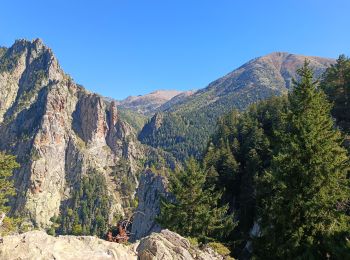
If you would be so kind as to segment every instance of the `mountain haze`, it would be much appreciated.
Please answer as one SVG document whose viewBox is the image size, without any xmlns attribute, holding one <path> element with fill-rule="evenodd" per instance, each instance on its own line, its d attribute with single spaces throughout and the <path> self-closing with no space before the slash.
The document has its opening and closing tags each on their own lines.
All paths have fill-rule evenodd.
<svg viewBox="0 0 350 260">
<path fill-rule="evenodd" d="M 130 96 L 123 100 L 118 102 L 118 106 L 123 107 L 121 108 L 129 109 L 142 114 L 151 116 L 157 111 L 158 111 L 161 106 L 174 99 L 176 103 L 176 100 L 181 100 L 186 97 L 193 93 L 190 91 L 166 90 L 158 90 L 145 95 L 134 96 Z"/>
</svg>

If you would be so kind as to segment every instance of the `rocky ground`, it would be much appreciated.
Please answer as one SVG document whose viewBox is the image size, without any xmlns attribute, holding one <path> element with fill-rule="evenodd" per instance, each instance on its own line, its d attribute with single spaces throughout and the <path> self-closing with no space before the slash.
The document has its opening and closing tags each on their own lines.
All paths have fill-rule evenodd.
<svg viewBox="0 0 350 260">
<path fill-rule="evenodd" d="M 55 237 L 48 235 L 42 231 L 33 231 L 22 234 L 9 236 L 4 237 L 3 242 L 0 246 L 0 259 L 5 260 L 33 260 L 66 260 L 91 259 L 95 260 L 110 259 L 126 260 L 131 259 L 150 260 L 161 259 L 165 260 L 170 259 L 181 259 L 185 260 L 198 259 L 202 260 L 217 259 L 224 259 L 209 247 L 201 249 L 191 246 L 188 240 L 175 233 L 168 230 L 163 230 L 159 233 L 154 233 L 132 244 L 124 245 L 106 241 L 90 236 L 63 236 Z"/>
</svg>

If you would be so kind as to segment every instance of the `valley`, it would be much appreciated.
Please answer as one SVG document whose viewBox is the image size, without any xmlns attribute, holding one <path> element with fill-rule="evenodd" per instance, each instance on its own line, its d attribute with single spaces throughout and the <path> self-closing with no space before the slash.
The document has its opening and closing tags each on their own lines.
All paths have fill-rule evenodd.
<svg viewBox="0 0 350 260">
<path fill-rule="evenodd" d="M 186 91 L 168 90 L 157 90 L 149 94 L 118 100 L 91 92 L 74 81 L 61 67 L 52 50 L 39 39 L 34 40 L 17 40 L 12 46 L 0 49 L 0 150 L 15 157 L 20 166 L 14 169 L 11 179 L 15 190 L 5 203 L 8 209 L 7 218 L 12 218 L 16 226 L 5 232 L 21 233 L 38 229 L 52 235 L 97 236 L 104 239 L 108 230 L 124 219 L 133 219 L 133 224 L 130 231 L 130 242 L 141 241 L 148 249 L 150 240 L 174 239 L 181 244 L 182 256 L 190 254 L 193 259 L 210 259 L 211 249 L 201 258 L 195 258 L 203 249 L 200 245 L 209 245 L 226 250 L 239 259 L 249 259 L 254 253 L 251 243 L 256 243 L 252 233 L 261 221 L 272 221 L 266 212 L 273 209 L 282 211 L 282 206 L 266 198 L 295 199 L 285 187 L 295 171 L 316 172 L 321 180 L 324 168 L 327 174 L 333 171 L 343 176 L 348 147 L 340 139 L 348 134 L 347 126 L 348 118 L 339 116 L 346 110 L 343 100 L 329 87 L 339 83 L 329 75 L 343 60 L 276 52 L 251 60 L 224 76 L 213 81 L 202 89 Z M 317 157 L 314 163 L 322 165 L 311 169 L 297 163 L 289 168 L 283 166 L 293 161 L 292 154 L 297 157 L 309 148 L 328 162 L 333 154 L 339 156 L 333 166 L 323 165 Z M 318 196 L 317 189 L 328 195 L 344 177 L 322 184 L 313 184 L 312 178 L 306 180 Z M 335 201 L 347 201 L 347 189 L 332 201 L 328 201 L 324 212 L 332 212 Z M 37 233 L 43 239 L 67 247 L 66 238 L 47 238 L 45 233 Z M 121 253 L 134 259 L 144 251 L 130 248 Z M 263 248 L 276 246 L 263 241 L 263 235 L 256 252 L 266 254 Z M 183 244 L 177 235 L 163 229 L 168 228 L 189 239 Z M 10 247 L 19 237 L 5 238 L 5 243 Z M 338 105 L 339 110 L 333 110 L 325 95 Z M 318 133 L 331 143 L 324 143 L 321 139 L 313 140 Z M 294 187 L 302 189 L 305 201 L 308 193 L 294 181 Z M 229 259 L 229 254 L 215 255 L 216 259 Z M 310 153 L 299 159 L 306 161 L 316 155 Z M 326 94 L 320 94 L 316 80 L 321 81 L 321 87 Z M 7 256 L 12 249 L 0 250 L 0 255 Z M 175 258 L 173 248 L 166 253 Z M 283 186 L 281 193 L 271 193 Z M 315 202 L 314 209 L 324 209 Z M 309 87 L 309 92 L 303 92 L 303 86 Z M 339 129 L 332 126 L 334 121 L 338 123 Z M 158 236 L 151 232 L 165 232 Z M 342 220 L 349 218 L 347 212 Z M 267 210 L 260 214 L 260 208 Z M 332 111 L 334 120 L 329 116 Z M 29 237 L 36 235 L 28 232 Z M 113 252 L 118 252 L 118 245 Z"/>
</svg>

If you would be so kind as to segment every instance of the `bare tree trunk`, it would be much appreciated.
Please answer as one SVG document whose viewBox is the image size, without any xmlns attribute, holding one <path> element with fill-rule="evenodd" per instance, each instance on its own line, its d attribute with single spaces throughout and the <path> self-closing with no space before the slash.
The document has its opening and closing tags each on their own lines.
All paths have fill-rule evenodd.
<svg viewBox="0 0 350 260">
<path fill-rule="evenodd" d="M 0 215 L 0 227 L 1 227 L 5 217 L 6 217 L 6 214 L 3 212 L 1 212 Z M 3 239 L 0 233 L 0 243 L 3 243 Z"/>
</svg>

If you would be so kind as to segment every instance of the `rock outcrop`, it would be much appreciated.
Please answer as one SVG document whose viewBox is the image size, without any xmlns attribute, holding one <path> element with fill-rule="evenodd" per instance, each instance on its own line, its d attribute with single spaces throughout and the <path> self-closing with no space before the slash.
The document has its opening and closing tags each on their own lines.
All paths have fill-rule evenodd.
<svg viewBox="0 0 350 260">
<path fill-rule="evenodd" d="M 156 223 L 155 219 L 158 215 L 160 211 L 160 201 L 161 197 L 171 198 L 171 194 L 167 193 L 167 179 L 163 176 L 159 174 L 152 172 L 149 168 L 141 174 L 138 188 L 137 189 L 137 193 L 138 205 L 134 214 L 134 218 L 132 228 L 132 232 L 131 240 L 134 241 L 146 236 L 154 232 L 159 232 L 162 228 Z"/>
<path fill-rule="evenodd" d="M 4 237 L 4 241 L 0 246 L 0 259 L 7 260 L 21 259 L 32 260 L 73 260 L 82 259 L 105 260 L 109 259 L 128 260 L 136 260 L 137 256 L 135 252 L 133 252 L 132 248 L 120 244 L 108 242 L 94 237 L 85 237 L 65 236 L 55 237 L 47 235 L 45 232 L 39 231 L 32 231 L 20 235 L 8 236 Z"/>
<path fill-rule="evenodd" d="M 179 260 L 192 260 L 196 259 L 201 260 L 210 260 L 223 259 L 223 257 L 212 250 L 211 248 L 207 247 L 201 250 L 195 247 L 190 245 L 190 242 L 186 239 L 175 233 L 168 230 L 163 230 L 159 233 L 153 233 L 149 236 L 141 240 L 139 244 L 136 249 L 138 253 L 139 259 L 144 260 L 168 259 Z"/>
<path fill-rule="evenodd" d="M 143 260 L 155 260 L 159 259 L 166 260 L 190 260 L 194 259 L 203 260 L 218 260 L 223 258 L 208 247 L 201 249 L 190 245 L 188 240 L 175 233 L 168 230 L 164 230 L 159 233 L 155 233 L 134 244 L 124 245 L 112 242 L 108 242 L 91 236 L 66 236 L 52 237 L 41 231 L 33 231 L 18 235 L 5 236 L 0 246 L 0 259 L 5 260 L 17 260 L 21 259 L 32 260 L 74 260 L 78 259 L 93 260 L 134 260 L 138 259 Z"/>
<path fill-rule="evenodd" d="M 118 112 L 114 102 L 106 102 L 104 98 L 96 94 L 89 92 L 75 82 L 66 74 L 61 69 L 57 60 L 50 49 L 43 44 L 41 40 L 30 41 L 19 40 L 10 48 L 5 50 L 0 59 L 0 149 L 16 155 L 21 167 L 19 171 L 15 172 L 15 185 L 18 191 L 18 196 L 12 203 L 13 207 L 12 214 L 19 214 L 28 218 L 39 228 L 45 228 L 51 225 L 50 218 L 59 214 L 60 208 L 68 203 L 73 190 L 77 188 L 82 178 L 92 172 L 97 172 L 105 177 L 113 207 L 109 213 L 111 221 L 114 214 L 124 215 L 134 194 L 134 190 L 126 191 L 121 188 L 123 182 L 128 182 L 135 189 L 137 185 L 136 173 L 140 170 L 139 162 L 143 157 L 143 147 L 138 143 L 134 129 L 118 117 Z M 119 170 L 114 167 L 121 161 L 126 162 L 127 166 L 125 171 Z"/>
</svg>

